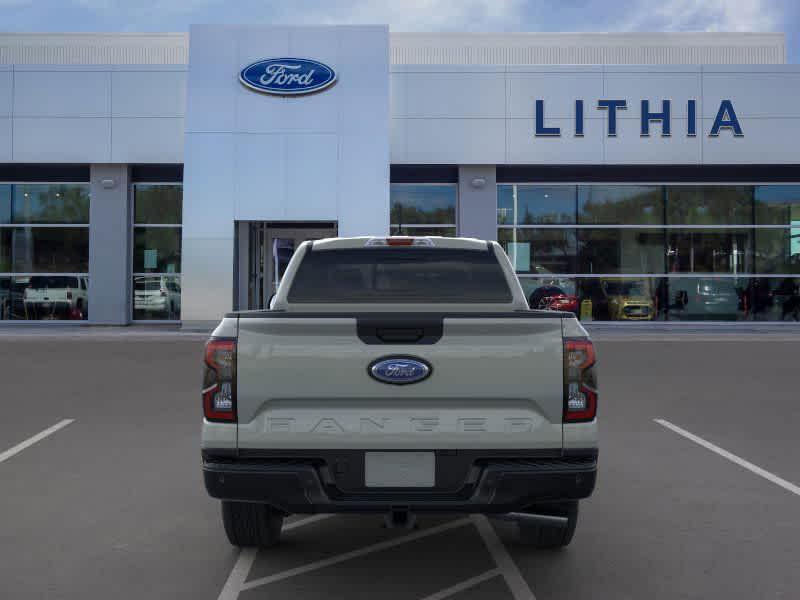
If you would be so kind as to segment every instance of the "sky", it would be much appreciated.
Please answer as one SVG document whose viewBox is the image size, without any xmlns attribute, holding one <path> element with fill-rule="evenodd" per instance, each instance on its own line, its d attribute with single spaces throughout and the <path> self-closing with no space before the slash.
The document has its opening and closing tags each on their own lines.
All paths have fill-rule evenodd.
<svg viewBox="0 0 800 600">
<path fill-rule="evenodd" d="M 391 31 L 533 31 L 557 32 L 586 31 L 640 32 L 645 31 L 756 31 L 785 32 L 788 62 L 800 63 L 800 0 L 620 0 L 616 2 L 605 0 L 392 0 L 383 2 L 373 0 L 0 0 L 0 31 L 34 32 L 39 31 L 186 31 L 191 23 L 355 24 L 389 23 Z"/>
</svg>

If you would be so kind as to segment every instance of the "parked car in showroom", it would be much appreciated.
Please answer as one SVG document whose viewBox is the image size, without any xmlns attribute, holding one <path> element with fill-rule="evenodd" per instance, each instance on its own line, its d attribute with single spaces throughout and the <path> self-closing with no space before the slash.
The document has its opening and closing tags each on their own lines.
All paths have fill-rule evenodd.
<svg viewBox="0 0 800 600">
<path fill-rule="evenodd" d="M 533 291 L 529 297 L 529 304 L 531 308 L 536 309 L 572 312 L 577 314 L 579 307 L 579 297 L 573 294 L 568 294 L 561 288 L 555 285 L 543 285 Z"/>
<path fill-rule="evenodd" d="M 510 261 L 497 242 L 472 239 L 425 237 L 356 238 L 304 241 L 292 257 L 269 309 L 226 314 L 206 344 L 201 396 L 203 409 L 201 446 L 205 487 L 210 495 L 221 500 L 223 526 L 230 542 L 237 546 L 269 546 L 278 542 L 285 516 L 306 513 L 382 513 L 388 526 L 412 527 L 417 513 L 478 513 L 515 521 L 522 542 L 544 549 L 569 545 L 577 524 L 579 502 L 594 492 L 598 458 L 597 389 L 594 346 L 573 313 L 531 309 Z"/>
<path fill-rule="evenodd" d="M 87 277 L 59 275 L 31 275 L 23 293 L 24 319 L 60 319 L 81 320 L 86 318 L 88 303 L 88 284 Z"/>
<path fill-rule="evenodd" d="M 650 284 L 646 279 L 610 278 L 600 280 L 600 289 L 602 294 L 601 307 L 606 309 L 608 320 L 653 320 L 655 313 L 655 305 Z"/>
</svg>

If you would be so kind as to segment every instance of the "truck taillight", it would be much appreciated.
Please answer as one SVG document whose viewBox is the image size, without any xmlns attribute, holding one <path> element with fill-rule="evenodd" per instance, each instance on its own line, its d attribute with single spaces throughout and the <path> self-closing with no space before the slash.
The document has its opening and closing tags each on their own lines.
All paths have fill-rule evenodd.
<svg viewBox="0 0 800 600">
<path fill-rule="evenodd" d="M 205 419 L 212 421 L 234 422 L 236 418 L 235 370 L 236 360 L 236 341 L 231 339 L 213 338 L 206 343 L 205 350 L 202 394 Z"/>
<path fill-rule="evenodd" d="M 597 410 L 597 393 L 596 378 L 594 370 L 595 354 L 592 342 L 585 338 L 566 338 L 564 342 L 564 422 L 581 422 L 590 421 L 595 418 Z"/>
</svg>

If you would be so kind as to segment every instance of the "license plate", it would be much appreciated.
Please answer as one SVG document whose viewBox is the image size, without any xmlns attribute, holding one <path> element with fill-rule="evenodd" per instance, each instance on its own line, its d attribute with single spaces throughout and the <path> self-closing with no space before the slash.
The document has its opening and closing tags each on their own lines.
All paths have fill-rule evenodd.
<svg viewBox="0 0 800 600">
<path fill-rule="evenodd" d="M 365 452 L 365 486 L 370 487 L 433 487 L 435 483 L 435 457 L 433 452 Z"/>
</svg>

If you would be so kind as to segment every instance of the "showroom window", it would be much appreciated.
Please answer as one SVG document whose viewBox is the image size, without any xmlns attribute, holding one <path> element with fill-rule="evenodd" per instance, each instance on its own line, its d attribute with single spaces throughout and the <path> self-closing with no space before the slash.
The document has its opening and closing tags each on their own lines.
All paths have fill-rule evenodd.
<svg viewBox="0 0 800 600">
<path fill-rule="evenodd" d="M 532 307 L 574 311 L 583 319 L 606 320 L 800 320 L 800 185 L 596 184 L 558 184 L 502 183 L 498 185 L 497 206 L 498 241 L 508 253 Z"/>
<path fill-rule="evenodd" d="M 452 237 L 457 235 L 456 215 L 457 199 L 457 183 L 392 183 L 390 187 L 390 229 L 391 235 L 445 236 Z"/>
<path fill-rule="evenodd" d="M 133 185 L 133 273 L 132 290 L 133 300 L 133 321 L 180 321 L 181 297 L 181 233 L 182 211 L 182 185 L 174 183 L 141 183 Z"/>
<path fill-rule="evenodd" d="M 86 320 L 88 315 L 89 227 L 89 185 L 82 183 L 0 183 L 0 320 Z"/>
</svg>

